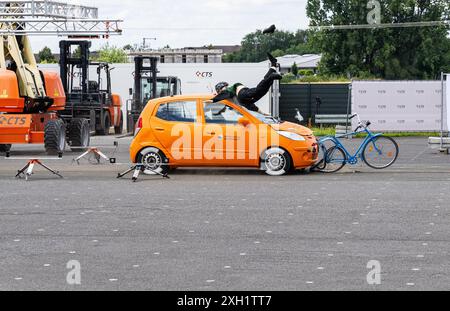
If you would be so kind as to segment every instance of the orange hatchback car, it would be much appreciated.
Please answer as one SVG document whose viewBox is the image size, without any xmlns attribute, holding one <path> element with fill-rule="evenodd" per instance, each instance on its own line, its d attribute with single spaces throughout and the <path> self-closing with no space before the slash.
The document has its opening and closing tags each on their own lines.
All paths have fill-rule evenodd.
<svg viewBox="0 0 450 311">
<path fill-rule="evenodd" d="M 317 141 L 310 129 L 293 123 L 281 122 L 275 118 L 250 111 L 230 101 L 212 102 L 213 95 L 183 95 L 156 99 L 149 102 L 143 111 L 136 125 L 135 136 L 130 148 L 131 162 L 143 164 L 146 169 L 145 173 L 149 174 L 153 172 L 166 173 L 170 168 L 185 167 L 249 167 L 260 168 L 270 175 L 275 176 L 283 175 L 291 170 L 309 168 L 317 162 L 318 154 L 318 148 Z"/>
</svg>

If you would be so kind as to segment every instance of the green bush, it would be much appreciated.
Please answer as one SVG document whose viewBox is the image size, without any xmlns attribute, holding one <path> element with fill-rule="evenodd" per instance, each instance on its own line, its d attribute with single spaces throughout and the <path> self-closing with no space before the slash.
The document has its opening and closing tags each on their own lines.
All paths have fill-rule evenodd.
<svg viewBox="0 0 450 311">
<path fill-rule="evenodd" d="M 313 76 L 314 74 L 315 73 L 311 70 L 299 70 L 298 74 L 301 76 Z"/>
<path fill-rule="evenodd" d="M 281 83 L 289 84 L 290 83 L 294 82 L 296 80 L 296 76 L 295 75 L 291 73 L 288 73 L 284 75 L 282 80 Z"/>
</svg>

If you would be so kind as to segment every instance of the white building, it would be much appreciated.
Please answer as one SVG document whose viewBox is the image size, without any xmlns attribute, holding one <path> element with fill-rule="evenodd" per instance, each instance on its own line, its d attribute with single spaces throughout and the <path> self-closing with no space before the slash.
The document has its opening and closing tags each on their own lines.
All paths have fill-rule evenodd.
<svg viewBox="0 0 450 311">
<path fill-rule="evenodd" d="M 128 57 L 130 62 L 134 62 L 134 57 L 139 55 L 146 56 L 157 57 L 160 64 L 167 63 L 222 63 L 222 58 L 224 54 L 222 49 L 194 48 L 173 49 L 167 48 L 152 50 L 140 51 L 132 51 L 128 53 Z"/>
<path fill-rule="evenodd" d="M 316 73 L 318 66 L 321 59 L 321 55 L 313 54 L 306 54 L 304 55 L 288 55 L 282 56 L 277 58 L 280 64 L 282 73 L 287 73 L 291 72 L 291 69 L 295 62 L 299 70 L 311 70 Z M 265 61 L 261 63 L 268 63 Z"/>
</svg>

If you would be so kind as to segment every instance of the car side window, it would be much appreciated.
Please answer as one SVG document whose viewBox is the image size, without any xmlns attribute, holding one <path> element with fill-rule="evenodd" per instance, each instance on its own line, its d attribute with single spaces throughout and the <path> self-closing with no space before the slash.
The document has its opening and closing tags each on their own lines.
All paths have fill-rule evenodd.
<svg viewBox="0 0 450 311">
<path fill-rule="evenodd" d="M 205 122 L 208 124 L 238 124 L 238 120 L 244 116 L 235 109 L 225 104 L 220 102 L 216 103 L 210 103 L 208 102 L 204 104 L 204 108 Z"/>
<path fill-rule="evenodd" d="M 162 104 L 159 107 L 156 116 L 160 119 L 167 121 L 174 122 L 186 122 L 195 123 L 197 119 L 197 103 L 194 101 L 190 102 L 173 102 Z"/>
</svg>

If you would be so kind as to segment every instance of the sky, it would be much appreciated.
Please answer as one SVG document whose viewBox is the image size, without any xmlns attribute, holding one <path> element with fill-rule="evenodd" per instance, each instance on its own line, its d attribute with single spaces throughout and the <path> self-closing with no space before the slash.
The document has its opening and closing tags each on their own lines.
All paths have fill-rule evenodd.
<svg viewBox="0 0 450 311">
<path fill-rule="evenodd" d="M 64 2 L 99 7 L 99 18 L 123 19 L 122 27 L 123 31 L 123 36 L 114 36 L 108 40 L 94 40 L 93 47 L 95 49 L 107 43 L 113 46 L 122 47 L 128 44 L 142 44 L 143 38 L 157 38 L 149 41 L 151 48 L 159 48 L 168 45 L 173 48 L 193 46 L 216 45 L 234 45 L 239 44 L 245 35 L 259 29 L 263 29 L 273 24 L 277 25 L 278 29 L 294 31 L 308 26 L 308 21 L 306 15 L 306 0 L 164 0 L 68 0 Z M 58 42 L 63 38 L 51 37 L 33 37 L 32 42 L 34 50 L 39 50 L 48 45 L 54 52 L 58 52 Z"/>
</svg>

